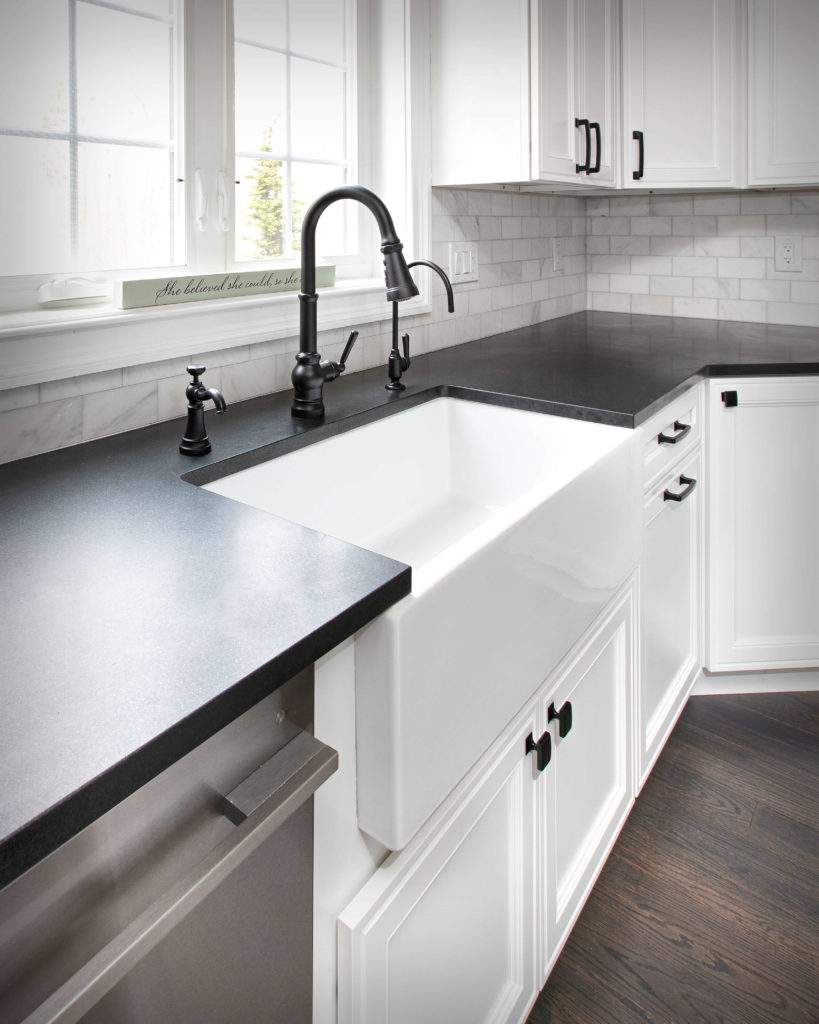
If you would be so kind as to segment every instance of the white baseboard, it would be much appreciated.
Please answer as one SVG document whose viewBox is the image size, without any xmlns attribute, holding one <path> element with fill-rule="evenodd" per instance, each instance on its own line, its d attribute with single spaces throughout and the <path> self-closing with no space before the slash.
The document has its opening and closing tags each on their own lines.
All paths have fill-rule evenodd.
<svg viewBox="0 0 819 1024">
<path fill-rule="evenodd" d="M 695 682 L 691 695 L 720 695 L 752 693 L 794 692 L 814 691 L 819 690 L 819 669 L 801 669 L 786 671 L 762 671 L 731 673 L 717 673 L 713 674 L 703 670 Z"/>
</svg>

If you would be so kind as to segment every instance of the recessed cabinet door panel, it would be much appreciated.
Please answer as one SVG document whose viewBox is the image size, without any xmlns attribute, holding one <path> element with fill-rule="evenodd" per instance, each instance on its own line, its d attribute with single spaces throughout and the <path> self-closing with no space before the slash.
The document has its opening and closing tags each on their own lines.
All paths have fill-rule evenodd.
<svg viewBox="0 0 819 1024">
<path fill-rule="evenodd" d="M 570 661 L 542 709 L 547 719 L 549 706 L 558 714 L 571 703 L 571 729 L 561 738 L 558 720 L 552 721 L 553 756 L 541 790 L 546 831 L 545 880 L 546 940 L 544 974 L 550 969 L 603 864 L 630 807 L 632 798 L 631 727 L 632 714 L 631 681 L 634 662 L 633 639 L 633 591 L 627 589 L 586 646 Z"/>
<path fill-rule="evenodd" d="M 725 186 L 736 184 L 736 135 L 737 9 L 735 0 L 624 0 L 623 49 L 624 117 L 623 129 L 624 185 L 630 187 L 705 185 Z M 632 177 L 639 172 L 639 143 L 632 137 L 635 130 L 643 133 L 644 161 L 642 177 Z"/>
<path fill-rule="evenodd" d="M 709 558 L 709 623 L 708 668 L 712 670 L 813 667 L 819 665 L 819 532 L 816 513 L 819 500 L 819 378 L 772 378 L 712 381 L 710 385 Z M 735 391 L 738 404 L 726 407 L 721 394 Z"/>
<path fill-rule="evenodd" d="M 641 566 L 641 597 L 643 657 L 640 710 L 640 781 L 644 781 L 683 705 L 699 665 L 699 597 L 701 549 L 702 461 L 699 447 L 653 485 L 646 494 L 644 548 Z"/>
<path fill-rule="evenodd" d="M 475 781 L 453 795 L 401 852 L 392 855 L 339 918 L 339 1024 L 451 1024 L 456 1020 L 474 1024 L 523 1020 L 536 992 L 534 965 L 534 895 L 533 824 L 536 790 L 532 755 L 526 755 L 526 736 L 536 730 L 533 714 L 512 730 L 508 742 L 469 777 Z"/>
</svg>

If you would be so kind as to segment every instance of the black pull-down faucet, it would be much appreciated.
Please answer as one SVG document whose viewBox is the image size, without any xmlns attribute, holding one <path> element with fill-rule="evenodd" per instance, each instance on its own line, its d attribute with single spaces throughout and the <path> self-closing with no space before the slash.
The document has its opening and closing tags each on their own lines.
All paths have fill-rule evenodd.
<svg viewBox="0 0 819 1024">
<path fill-rule="evenodd" d="M 402 254 L 403 246 L 396 234 L 390 214 L 380 198 L 364 187 L 351 185 L 333 189 L 314 202 L 304 217 L 301 242 L 300 347 L 292 377 L 294 395 L 291 410 L 293 416 L 303 418 L 319 418 L 324 415 L 323 384 L 338 377 L 345 370 L 345 363 L 357 335 L 356 331 L 351 335 L 340 362 L 322 360 L 317 350 L 317 331 L 315 269 L 315 238 L 317 223 L 321 215 L 330 204 L 341 199 L 353 199 L 363 204 L 373 213 L 381 233 L 381 251 L 384 257 L 385 276 L 388 301 L 395 302 L 414 297 L 418 292 Z"/>
</svg>

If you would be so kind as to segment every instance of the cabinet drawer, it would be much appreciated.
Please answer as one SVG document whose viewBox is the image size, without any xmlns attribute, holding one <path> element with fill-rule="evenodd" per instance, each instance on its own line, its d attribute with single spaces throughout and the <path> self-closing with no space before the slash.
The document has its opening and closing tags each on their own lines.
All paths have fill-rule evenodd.
<svg viewBox="0 0 819 1024">
<path fill-rule="evenodd" d="M 699 442 L 701 434 L 703 397 L 701 385 L 697 385 L 670 403 L 641 426 L 643 446 L 644 486 L 649 487 L 661 476 L 667 473 L 673 464 Z"/>
</svg>

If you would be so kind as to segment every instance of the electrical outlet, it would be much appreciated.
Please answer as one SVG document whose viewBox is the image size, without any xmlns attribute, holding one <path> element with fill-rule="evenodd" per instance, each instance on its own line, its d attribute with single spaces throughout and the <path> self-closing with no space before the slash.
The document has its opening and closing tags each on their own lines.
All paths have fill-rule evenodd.
<svg viewBox="0 0 819 1024">
<path fill-rule="evenodd" d="M 793 236 L 776 236 L 775 241 L 775 270 L 782 272 L 797 272 L 802 270 L 802 258 L 801 235 Z"/>
<path fill-rule="evenodd" d="M 473 281 L 478 281 L 479 277 L 478 268 L 478 245 L 474 242 L 450 242 L 449 247 L 449 277 L 453 285 Z"/>
<path fill-rule="evenodd" d="M 553 270 L 557 272 L 563 270 L 563 255 L 562 240 L 554 236 L 553 241 Z"/>
</svg>

